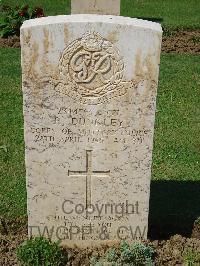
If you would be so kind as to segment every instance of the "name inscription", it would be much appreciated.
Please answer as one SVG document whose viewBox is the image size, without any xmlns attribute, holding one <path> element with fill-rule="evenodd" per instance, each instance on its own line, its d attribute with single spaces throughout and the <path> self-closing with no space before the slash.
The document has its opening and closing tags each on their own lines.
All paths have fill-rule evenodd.
<svg viewBox="0 0 200 266">
<path fill-rule="evenodd" d="M 120 142 L 124 144 L 128 141 L 127 137 L 133 141 L 138 141 L 142 143 L 144 138 L 149 132 L 151 130 L 139 129 L 135 129 L 131 126 L 131 122 L 126 120 L 121 117 L 118 109 L 114 109 L 97 111 L 96 113 L 86 109 L 75 109 L 62 107 L 57 110 L 56 115 L 52 124 L 56 125 L 56 127 L 31 127 L 30 130 L 34 137 L 34 141 L 48 144 L 55 145 L 59 143 L 76 143 L 83 142 L 100 143 L 104 143 L 106 140 L 108 138 L 114 142 L 118 143 Z"/>
</svg>

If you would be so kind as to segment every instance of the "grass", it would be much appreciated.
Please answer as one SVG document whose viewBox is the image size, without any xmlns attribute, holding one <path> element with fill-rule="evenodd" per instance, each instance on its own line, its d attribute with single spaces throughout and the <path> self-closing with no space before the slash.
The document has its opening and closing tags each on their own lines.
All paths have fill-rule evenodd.
<svg viewBox="0 0 200 266">
<path fill-rule="evenodd" d="M 21 80 L 20 57 L 20 49 L 0 49 L 0 62 L 1 67 L 0 78 L 0 102 L 1 100 L 0 109 L 0 185 L 0 214 L 6 214 L 6 216 L 19 216 L 26 213 L 26 197 L 25 180 L 24 157 L 23 127 L 22 104 Z"/>
<path fill-rule="evenodd" d="M 200 163 L 199 159 L 200 145 L 200 138 L 199 134 L 200 126 L 199 120 L 200 114 L 200 92 L 199 88 L 200 84 L 200 67 L 199 63 L 200 57 L 197 55 L 163 54 L 161 58 L 160 79 L 158 93 L 154 150 L 153 163 L 153 179 L 161 181 L 171 180 L 172 181 L 200 181 Z M 0 189 L 0 214 L 9 217 L 17 217 L 26 213 L 26 199 L 25 178 L 24 155 L 23 128 L 22 102 L 21 81 L 20 56 L 20 50 L 11 48 L 2 48 L 0 55 L 0 65 L 1 69 L 0 84 L 0 99 L 1 103 L 0 112 L 0 180 L 1 184 Z"/>
<path fill-rule="evenodd" d="M 121 15 L 125 16 L 145 18 L 151 20 L 161 22 L 163 26 L 171 29 L 182 28 L 200 28 L 200 21 L 199 17 L 200 11 L 200 7 L 199 0 L 163 0 L 121 0 Z M 57 1 L 49 0 L 31 0 L 27 1 L 23 0 L 18 1 L 12 0 L 1 0 L 2 5 L 10 5 L 14 6 L 19 5 L 28 4 L 34 7 L 39 6 L 43 7 L 46 15 L 70 14 L 70 0 L 61 0 Z"/>
<path fill-rule="evenodd" d="M 200 28 L 200 18 L 199 20 L 200 8 L 199 1 L 197 0 L 166 0 L 122 0 L 121 14 L 126 16 L 135 17 L 145 18 L 156 21 L 161 23 L 164 27 L 173 29 L 180 28 Z"/>
<path fill-rule="evenodd" d="M 199 63 L 200 57 L 197 55 L 164 54 L 161 59 L 160 75 L 157 106 L 155 140 L 155 145 L 153 161 L 153 175 L 155 180 L 200 180 L 200 160 L 199 156 L 200 148 L 200 82 L 200 65 Z"/>
</svg>

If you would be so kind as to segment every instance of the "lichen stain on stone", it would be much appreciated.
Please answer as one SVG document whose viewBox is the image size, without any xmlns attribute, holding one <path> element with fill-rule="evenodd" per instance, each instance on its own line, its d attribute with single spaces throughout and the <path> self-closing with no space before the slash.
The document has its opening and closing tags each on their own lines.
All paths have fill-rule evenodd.
<svg viewBox="0 0 200 266">
<path fill-rule="evenodd" d="M 116 30 L 114 31 L 113 31 L 108 34 L 106 39 L 113 43 L 116 43 L 118 40 L 118 31 Z"/>
<path fill-rule="evenodd" d="M 156 54 L 156 59 L 158 64 L 160 64 L 160 60 L 161 48 L 161 44 L 162 43 L 158 44 L 158 48 Z"/>
<path fill-rule="evenodd" d="M 156 81 L 157 79 L 156 63 L 152 61 L 153 59 L 151 55 L 148 55 L 145 60 L 145 64 L 147 68 L 148 78 L 153 81 Z"/>
<path fill-rule="evenodd" d="M 153 59 L 151 55 L 147 55 L 145 59 L 142 62 L 141 55 L 140 57 L 141 52 L 139 49 L 135 57 L 135 68 L 134 75 L 135 79 L 138 84 L 142 82 L 144 83 L 140 85 L 143 87 L 139 90 L 137 92 L 139 95 L 140 102 L 139 105 L 140 114 L 139 114 L 141 117 L 139 121 L 139 127 L 141 128 L 145 128 L 146 122 L 146 116 L 148 115 L 148 111 L 149 109 L 147 105 L 152 101 L 151 98 L 152 94 L 154 90 L 154 86 L 153 86 L 156 76 L 156 67 L 153 61 L 152 62 Z M 143 111 L 147 109 L 147 112 Z"/>
<path fill-rule="evenodd" d="M 64 43 L 67 44 L 68 44 L 69 36 L 69 31 L 67 26 L 65 23 L 64 28 Z"/>
<path fill-rule="evenodd" d="M 44 53 L 48 53 L 50 43 L 49 42 L 49 30 L 45 28 L 43 30 L 44 35 L 43 44 L 44 49 Z"/>
<path fill-rule="evenodd" d="M 33 43 L 32 49 L 30 50 L 29 57 L 29 61 L 27 61 L 28 63 L 27 62 L 25 69 L 24 67 L 25 71 L 25 75 L 27 76 L 27 78 L 33 79 L 37 78 L 37 72 L 35 68 L 35 67 L 37 64 L 39 56 L 39 47 L 38 43 L 34 42 L 36 43 Z"/>
<path fill-rule="evenodd" d="M 153 86 L 152 87 L 153 82 L 152 75 L 152 68 L 153 66 L 150 67 L 151 58 L 150 60 L 149 58 L 149 63 L 148 63 L 149 65 L 147 66 L 147 70 L 145 79 L 146 81 L 144 85 L 144 89 L 142 95 L 142 109 L 143 107 L 145 111 L 147 108 L 148 101 L 149 102 L 151 102 L 151 98 L 150 100 L 152 94 Z"/>
<path fill-rule="evenodd" d="M 44 76 L 45 76 L 47 72 L 49 77 L 50 76 L 52 77 L 50 78 L 57 79 L 55 80 L 59 79 L 59 72 L 58 68 L 57 68 L 49 62 L 49 60 L 45 57 L 42 58 L 41 70 Z"/>
<path fill-rule="evenodd" d="M 137 81 L 141 80 L 144 76 L 143 66 L 141 58 L 141 50 L 139 49 L 136 54 L 134 61 L 135 67 L 135 73 L 133 73 L 133 75 Z"/>
<path fill-rule="evenodd" d="M 31 31 L 29 28 L 27 31 L 27 35 L 23 30 L 22 34 L 23 38 L 23 45 L 26 46 L 30 46 L 31 32 Z"/>
</svg>

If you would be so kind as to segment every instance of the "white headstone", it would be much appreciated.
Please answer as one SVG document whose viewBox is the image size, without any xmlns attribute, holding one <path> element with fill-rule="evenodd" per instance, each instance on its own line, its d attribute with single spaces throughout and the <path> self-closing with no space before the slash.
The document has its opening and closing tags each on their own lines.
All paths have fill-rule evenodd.
<svg viewBox="0 0 200 266">
<path fill-rule="evenodd" d="M 71 3 L 71 13 L 74 14 L 93 14 L 112 15 L 120 15 L 120 0 L 72 0 Z"/>
<path fill-rule="evenodd" d="M 21 29 L 22 63 L 24 106 L 28 208 L 29 235 L 42 235 L 50 237 L 54 240 L 61 239 L 63 244 L 82 246 L 98 245 L 104 243 L 112 243 L 123 239 L 132 240 L 147 237 L 150 185 L 154 124 L 161 41 L 161 28 L 159 24 L 136 19 L 110 16 L 82 15 L 49 17 L 25 21 Z"/>
</svg>

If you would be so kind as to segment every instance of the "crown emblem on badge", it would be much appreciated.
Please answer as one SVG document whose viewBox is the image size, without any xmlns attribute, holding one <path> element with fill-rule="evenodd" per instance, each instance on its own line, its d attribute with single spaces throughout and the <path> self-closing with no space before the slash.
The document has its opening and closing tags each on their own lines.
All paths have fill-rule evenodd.
<svg viewBox="0 0 200 266">
<path fill-rule="evenodd" d="M 102 37 L 97 33 L 93 32 L 86 32 L 83 36 L 81 40 L 81 43 L 84 49 L 90 51 L 98 51 L 102 49 L 103 41 Z"/>
</svg>

